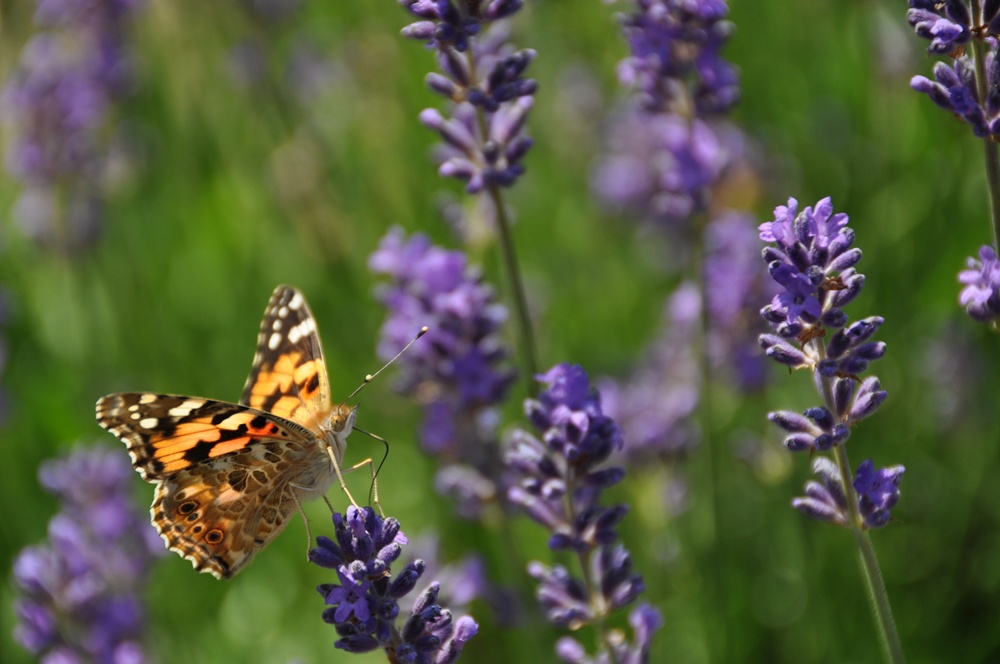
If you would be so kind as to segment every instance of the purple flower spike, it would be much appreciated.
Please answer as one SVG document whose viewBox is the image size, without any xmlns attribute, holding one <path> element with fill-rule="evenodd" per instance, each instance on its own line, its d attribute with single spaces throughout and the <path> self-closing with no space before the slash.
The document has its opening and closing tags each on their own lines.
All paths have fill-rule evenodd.
<svg viewBox="0 0 1000 664">
<path fill-rule="evenodd" d="M 921 76 L 913 76 L 910 86 L 916 91 L 927 95 L 935 104 L 971 126 L 975 136 L 996 141 L 1000 136 L 1000 91 L 996 84 L 1000 77 L 1000 62 L 997 58 L 998 41 L 996 36 L 1000 33 L 1000 5 L 992 0 L 975 5 L 977 16 L 973 16 L 973 11 L 966 0 L 950 0 L 946 2 L 936 2 L 932 0 L 911 0 L 907 18 L 919 36 L 930 40 L 929 53 L 953 58 L 950 63 L 938 62 L 933 67 L 934 80 Z M 982 99 L 977 89 L 975 70 L 976 66 L 969 44 L 974 38 L 986 44 L 984 61 L 986 89 Z"/>
<path fill-rule="evenodd" d="M 760 313 L 777 334 L 760 336 L 759 341 L 769 357 L 786 366 L 811 370 L 815 386 L 826 404 L 808 409 L 802 415 L 784 410 L 769 413 L 768 418 L 787 433 L 783 444 L 791 451 L 827 452 L 847 441 L 854 425 L 873 414 L 888 397 L 876 376 L 860 377 L 870 363 L 883 357 L 887 345 L 871 339 L 884 323 L 883 317 L 873 316 L 851 323 L 842 308 L 856 298 L 865 280 L 855 269 L 862 252 L 853 247 L 854 233 L 848 226 L 847 214 L 835 213 L 829 197 L 799 212 L 796 199 L 776 208 L 774 220 L 760 225 L 760 239 L 771 244 L 762 252 L 771 277 L 785 289 Z M 839 466 L 827 457 L 817 457 L 813 467 L 820 481 L 807 483 L 805 497 L 795 498 L 792 506 L 812 518 L 844 526 L 871 528 L 884 525 L 899 493 L 887 489 L 903 470 L 889 469 L 886 475 L 873 475 L 870 465 L 862 464 L 850 498 L 842 485 Z M 848 501 L 857 499 L 863 522 L 853 525 L 849 519 Z"/>
<path fill-rule="evenodd" d="M 980 322 L 994 322 L 1000 319 L 1000 262 L 993 247 L 984 244 L 979 251 L 979 260 L 968 258 L 968 269 L 961 272 L 958 277 L 959 282 L 965 285 L 960 295 L 960 303 L 971 317 Z"/>
<path fill-rule="evenodd" d="M 541 437 L 519 430 L 512 435 L 506 461 L 518 482 L 507 491 L 511 502 L 522 507 L 529 516 L 550 531 L 549 546 L 554 550 L 573 549 L 595 583 L 588 585 L 561 566 L 549 567 L 538 562 L 529 563 L 528 572 L 539 581 L 537 597 L 549 621 L 572 630 L 595 621 L 601 623 L 607 614 L 632 603 L 645 587 L 641 577 L 633 572 L 629 552 L 618 542 L 617 526 L 628 510 L 622 505 L 608 507 L 598 504 L 601 490 L 622 480 L 625 471 L 616 467 L 599 467 L 611 454 L 624 446 L 617 424 L 603 413 L 599 393 L 591 387 L 586 372 L 578 366 L 561 363 L 536 379 L 548 386 L 537 398 L 525 401 L 525 413 Z M 561 658 L 586 656 L 576 642 L 563 640 L 556 648 Z M 619 644 L 612 647 L 634 648 L 636 652 L 646 652 L 650 631 L 636 627 L 636 645 Z"/>
<path fill-rule="evenodd" d="M 479 271 L 469 266 L 464 254 L 432 245 L 427 237 L 418 233 L 407 238 L 400 228 L 392 228 L 368 260 L 371 271 L 389 276 L 392 281 L 379 287 L 377 295 L 390 312 L 382 327 L 378 353 L 384 360 L 393 357 L 423 325 L 429 330 L 398 362 L 403 372 L 397 388 L 420 399 L 425 408 L 421 440 L 425 450 L 447 462 L 439 473 L 438 485 L 450 495 L 471 499 L 460 501 L 464 516 L 475 517 L 484 502 L 494 498 L 502 481 L 496 443 L 497 412 L 516 376 L 507 361 L 510 353 L 500 338 L 508 313 L 495 300 L 493 290 L 483 282 Z"/>
<path fill-rule="evenodd" d="M 652 113 L 641 109 L 629 109 L 613 121 L 606 151 L 591 176 L 591 188 L 599 200 L 611 210 L 674 228 L 694 214 L 708 209 L 710 189 L 717 181 L 731 157 L 728 149 L 712 127 L 700 120 L 691 120 L 678 115 Z"/>
<path fill-rule="evenodd" d="M 728 111 L 739 99 L 738 77 L 735 68 L 721 57 L 720 51 L 734 30 L 732 24 L 725 19 L 729 9 L 723 0 L 637 0 L 638 10 L 623 18 L 623 29 L 632 54 L 619 65 L 619 77 L 623 85 L 636 87 L 641 91 L 643 107 L 657 111 L 679 111 L 692 101 L 698 115 L 719 114 Z"/>
<path fill-rule="evenodd" d="M 522 76 L 537 54 L 531 49 L 516 51 L 509 46 L 506 26 L 496 22 L 521 10 L 521 0 L 502 0 L 463 2 L 448 0 L 400 0 L 403 7 L 421 19 L 403 29 L 404 36 L 425 41 L 436 50 L 441 73 L 430 73 L 426 80 L 429 88 L 454 103 L 448 119 L 433 108 L 422 111 L 420 118 L 422 123 L 439 134 L 444 141 L 437 151 L 440 175 L 465 180 L 467 193 L 476 194 L 487 188 L 512 186 L 525 170 L 522 161 L 533 143 L 523 132 L 537 86 L 536 82 Z"/>
<path fill-rule="evenodd" d="M 397 622 L 400 599 L 411 592 L 427 567 L 421 559 L 410 562 L 393 580 L 390 567 L 401 555 L 401 545 L 408 543 L 394 518 L 381 518 L 370 506 L 362 511 L 350 506 L 345 515 L 333 514 L 335 540 L 324 537 L 317 538 L 317 547 L 310 552 L 310 560 L 324 568 L 336 567 L 339 584 L 323 584 L 317 588 L 328 608 L 323 611 L 323 620 L 335 626 L 340 637 L 335 644 L 337 648 L 356 653 L 383 648 L 391 662 L 455 662 L 465 644 L 479 628 L 470 617 L 464 616 L 453 622 L 451 612 L 439 605 L 440 584 L 435 581 L 416 597 L 409 617 L 400 628 Z"/>
<path fill-rule="evenodd" d="M 110 111 L 128 89 L 130 67 L 125 38 L 128 20 L 140 2 L 116 0 L 96 0 L 92 2 L 40 2 L 34 18 L 41 31 L 23 48 L 18 65 L 0 93 L 0 107 L 13 135 L 6 153 L 6 169 L 24 185 L 13 209 L 15 219 L 27 235 L 45 247 L 61 251 L 75 251 L 91 245 L 99 235 L 103 213 L 102 190 L 109 153 Z"/>
<path fill-rule="evenodd" d="M 14 581 L 18 596 L 13 605 L 17 619 L 14 638 L 41 661 L 93 662 L 143 661 L 144 613 L 140 596 L 153 562 L 163 551 L 162 543 L 144 513 L 131 503 L 131 466 L 117 450 L 95 448 L 76 451 L 66 458 L 44 463 L 39 473 L 42 486 L 60 500 L 61 510 L 49 523 L 49 542 L 22 550 L 13 563 Z"/>
</svg>

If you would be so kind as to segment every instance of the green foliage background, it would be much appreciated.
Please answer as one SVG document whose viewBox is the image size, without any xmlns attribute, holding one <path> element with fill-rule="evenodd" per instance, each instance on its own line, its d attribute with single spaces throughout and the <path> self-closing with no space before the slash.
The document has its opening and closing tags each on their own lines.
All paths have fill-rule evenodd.
<svg viewBox="0 0 1000 664">
<path fill-rule="evenodd" d="M 424 231 L 443 244 L 456 246 L 438 211 L 439 192 L 462 189 L 439 178 L 427 154 L 436 137 L 415 120 L 420 109 L 440 103 L 422 84 L 433 55 L 397 34 L 409 17 L 391 0 L 353 2 L 309 0 L 294 23 L 277 30 L 250 22 L 236 2 L 149 1 L 134 23 L 138 86 L 119 113 L 139 157 L 110 197 L 104 233 L 94 248 L 70 257 L 48 253 L 26 240 L 4 212 L 0 281 L 14 296 L 13 320 L 1 332 L 11 349 L 2 384 L 13 398 L 11 417 L 0 426 L 0 569 L 7 570 L 18 549 L 41 540 L 57 505 L 37 486 L 37 464 L 76 445 L 119 444 L 94 424 L 93 402 L 115 390 L 151 390 L 236 399 L 249 367 L 259 318 L 273 286 L 290 282 L 305 291 L 322 328 L 334 392 L 346 395 L 378 364 L 374 348 L 383 313 L 365 260 L 390 225 Z M 980 145 L 968 130 L 909 89 L 909 78 L 933 66 L 906 24 L 904 2 L 732 2 L 731 16 L 738 29 L 725 54 L 741 68 L 743 98 L 734 118 L 759 144 L 761 177 L 740 194 L 763 219 L 791 194 L 807 205 L 829 194 L 856 231 L 868 287 L 849 311 L 853 319 L 879 313 L 890 352 L 874 367 L 891 399 L 850 438 L 852 459 L 907 466 L 893 525 L 873 535 L 910 662 L 1000 661 L 1000 511 L 997 337 L 965 316 L 957 304 L 956 271 L 990 236 Z M 681 470 L 689 479 L 690 509 L 672 517 L 662 509 L 663 474 L 632 475 L 612 498 L 633 504 L 622 532 L 666 625 L 656 638 L 653 662 L 879 662 L 880 656 L 849 534 L 805 519 L 787 506 L 809 476 L 807 457 L 786 455 L 763 417 L 768 408 L 805 408 L 815 402 L 807 376 L 776 371 L 767 394 L 742 401 L 722 385 L 713 386 L 710 442 L 720 470 L 713 490 L 702 449 Z M 626 52 L 611 7 L 595 0 L 537 0 L 516 17 L 513 41 L 540 53 L 528 73 L 541 84 L 529 130 L 538 143 L 527 159 L 528 173 L 508 195 L 517 217 L 515 236 L 535 311 L 541 363 L 580 362 L 592 376 L 624 373 L 657 325 L 664 297 L 675 284 L 664 246 L 650 245 L 627 220 L 605 217 L 585 192 L 588 169 L 600 145 L 600 121 L 620 97 L 613 69 Z M 220 583 L 172 555 L 157 565 L 149 590 L 150 648 L 159 662 L 346 662 L 313 588 L 331 575 L 303 562 L 305 528 L 298 519 L 244 573 Z M 411 537 L 439 532 L 449 557 L 480 551 L 496 577 L 525 588 L 523 559 L 551 560 L 541 529 L 522 520 L 514 525 L 521 562 L 499 555 L 495 531 L 459 521 L 432 489 L 433 464 L 415 444 L 419 411 L 384 379 L 365 390 L 358 424 L 391 440 L 392 452 L 379 480 L 384 504 Z M 482 629 L 463 655 L 467 662 L 550 661 L 557 632 L 531 617 L 515 628 L 499 628 L 484 605 L 473 605 Z M 294 41 L 308 37 L 337 65 L 327 91 L 304 102 L 289 96 L 280 72 Z M 249 91 L 234 85 L 226 65 L 229 49 L 256 31 L 270 47 L 271 83 Z M 31 3 L 1 2 L 0 72 L 10 71 L 32 30 Z M 0 585 L 0 662 L 30 661 L 11 638 L 13 589 L 7 571 Z M 470 249 L 504 295 L 494 247 Z M 736 455 L 740 431 L 764 435 L 765 445 L 749 458 Z M 355 434 L 347 457 L 355 461 L 381 450 L 375 442 Z M 329 532 L 325 505 L 309 506 L 313 533 Z M 9 211 L 18 184 L 0 179 L 0 210 Z M 966 363 L 932 362 L 934 348 L 951 346 Z M 522 384 L 507 409 L 507 425 L 519 422 Z M 714 490 L 720 508 L 718 533 L 706 526 Z M 137 498 L 147 504 L 153 489 L 135 477 Z"/>
</svg>

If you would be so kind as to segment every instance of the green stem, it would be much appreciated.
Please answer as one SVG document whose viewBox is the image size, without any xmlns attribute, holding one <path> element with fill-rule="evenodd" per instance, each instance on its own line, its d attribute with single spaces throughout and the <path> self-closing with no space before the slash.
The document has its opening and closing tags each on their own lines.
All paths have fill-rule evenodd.
<svg viewBox="0 0 1000 664">
<path fill-rule="evenodd" d="M 987 189 L 990 202 L 994 247 L 1000 247 L 1000 151 L 997 143 L 988 137 L 983 139 L 984 156 L 986 171 Z M 985 43 L 980 39 L 973 39 L 973 56 L 975 71 L 977 94 L 981 104 L 985 103 L 988 90 L 989 83 L 985 69 L 986 49 Z M 980 17 L 981 13 L 978 0 L 974 0 L 972 10 L 974 17 Z"/>
<path fill-rule="evenodd" d="M 491 183 L 486 190 L 495 209 L 495 223 L 500 239 L 500 247 L 517 326 L 519 334 L 519 349 L 527 379 L 525 383 L 528 398 L 534 397 L 534 377 L 539 374 L 536 357 L 534 336 L 521 273 L 508 217 L 499 186 Z M 482 107 L 476 106 L 477 123 L 481 142 L 487 140 L 489 130 L 485 112 Z M 466 57 L 471 75 L 470 87 L 476 87 L 476 66 L 471 49 L 467 49 Z"/>
<path fill-rule="evenodd" d="M 536 359 L 534 335 L 515 247 L 510 228 L 510 224 L 502 198 L 499 187 L 495 185 L 489 185 L 488 192 L 496 211 L 496 225 L 499 232 L 501 252 L 508 280 L 510 295 L 513 301 L 514 316 L 517 322 L 522 360 L 527 376 L 527 389 L 529 398 L 534 396 L 534 377 L 539 373 Z"/>
<path fill-rule="evenodd" d="M 853 473 L 845 444 L 840 444 L 835 447 L 835 456 L 847 500 L 848 514 L 848 524 L 859 550 L 859 561 L 875 623 L 886 662 L 890 664 L 905 664 L 906 660 L 895 623 L 881 571 L 870 537 L 865 529 L 858 505 L 858 496 L 854 487 L 852 477 Z M 833 396 L 833 379 L 824 378 L 821 382 L 824 399 L 831 412 L 836 412 Z M 817 342 L 816 346 L 819 350 L 825 347 Z"/>
</svg>

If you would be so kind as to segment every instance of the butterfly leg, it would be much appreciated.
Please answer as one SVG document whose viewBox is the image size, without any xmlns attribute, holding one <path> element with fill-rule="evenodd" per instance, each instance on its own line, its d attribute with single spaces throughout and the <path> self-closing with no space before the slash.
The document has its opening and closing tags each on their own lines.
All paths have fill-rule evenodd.
<svg viewBox="0 0 1000 664">
<path fill-rule="evenodd" d="M 384 517 L 385 515 L 378 498 L 377 482 L 377 474 L 372 458 L 368 458 L 344 470 L 345 473 L 353 471 L 367 465 L 371 471 L 372 479 L 371 499 L 373 504 L 378 510 L 381 516 Z"/>
<path fill-rule="evenodd" d="M 342 469 L 334 454 L 332 449 L 328 447 L 328 453 L 333 463 L 334 469 L 338 479 L 341 490 L 347 495 L 353 506 L 357 509 L 361 509 L 348 489 L 343 476 L 364 466 L 368 466 L 372 475 L 372 503 L 378 510 L 381 516 L 386 516 L 378 498 L 377 484 L 375 467 L 372 459 L 368 458 L 352 466 Z M 325 499 L 332 512 L 336 511 L 330 503 L 330 501 L 324 496 Z"/>
<path fill-rule="evenodd" d="M 353 506 L 360 512 L 361 508 L 355 500 L 347 487 L 339 462 L 331 447 L 327 447 L 327 451 L 333 464 L 334 469 L 341 489 L 347 496 Z M 356 466 L 346 469 L 346 472 L 356 469 L 358 466 Z"/>
<path fill-rule="evenodd" d="M 306 554 L 307 562 L 309 559 L 309 552 L 312 546 L 312 541 L 309 523 L 307 516 L 305 513 L 303 508 L 294 491 L 290 491 L 291 495 L 305 523 L 307 535 L 307 545 Z"/>
</svg>

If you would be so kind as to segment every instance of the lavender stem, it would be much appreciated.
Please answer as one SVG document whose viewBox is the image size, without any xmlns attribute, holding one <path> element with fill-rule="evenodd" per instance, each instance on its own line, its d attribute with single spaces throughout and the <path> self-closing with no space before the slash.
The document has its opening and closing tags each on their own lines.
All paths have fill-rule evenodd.
<svg viewBox="0 0 1000 664">
<path fill-rule="evenodd" d="M 902 648 L 880 567 L 870 537 L 863 527 L 864 521 L 860 514 L 858 506 L 858 496 L 853 484 L 851 466 L 845 445 L 836 445 L 835 456 L 847 500 L 849 526 L 859 550 L 859 562 L 872 610 L 874 619 L 886 661 L 892 664 L 905 664 L 906 660 Z M 822 378 L 823 396 L 828 408 L 836 412 L 831 378 Z M 824 345 L 816 342 L 816 347 L 825 352 Z"/>
<path fill-rule="evenodd" d="M 986 172 L 987 188 L 990 200 L 991 215 L 994 241 L 994 246 L 1000 246 L 1000 154 L 997 143 L 985 137 L 983 142 Z M 985 102 L 988 86 L 988 81 L 985 69 L 986 49 L 984 41 L 976 39 L 973 44 L 977 93 L 981 104 Z M 972 6 L 973 16 L 981 16 L 979 0 L 973 0 Z"/>
<path fill-rule="evenodd" d="M 487 188 L 496 211 L 496 224 L 499 231 L 501 251 L 520 337 L 520 352 L 528 379 L 526 387 L 529 398 L 534 392 L 534 377 L 539 374 L 536 358 L 534 336 L 515 247 L 511 234 L 509 221 L 498 185 L 492 183 Z M 481 109 L 477 112 L 482 120 L 483 113 Z"/>
<path fill-rule="evenodd" d="M 496 183 L 489 183 L 487 190 L 496 212 L 495 221 L 500 239 L 500 247 L 519 335 L 519 349 L 527 379 L 525 384 L 528 398 L 534 395 L 535 377 L 539 374 L 536 357 L 534 336 L 518 259 L 510 228 L 510 223 L 499 187 Z M 482 106 L 476 106 L 476 117 L 481 135 L 485 137 L 489 135 L 485 112 Z M 465 52 L 470 72 L 475 74 L 476 68 L 472 50 Z"/>
</svg>

